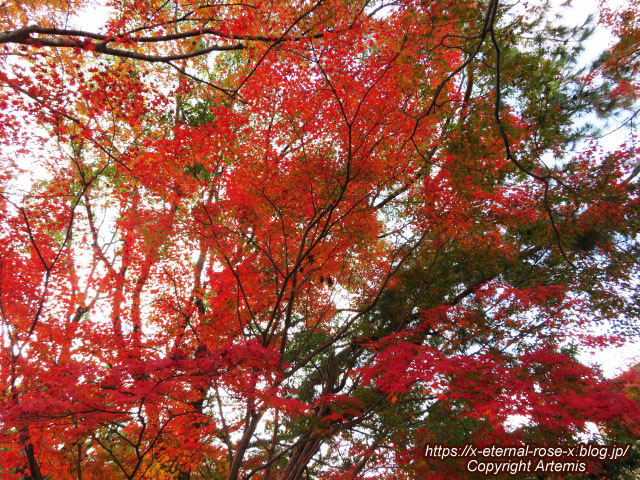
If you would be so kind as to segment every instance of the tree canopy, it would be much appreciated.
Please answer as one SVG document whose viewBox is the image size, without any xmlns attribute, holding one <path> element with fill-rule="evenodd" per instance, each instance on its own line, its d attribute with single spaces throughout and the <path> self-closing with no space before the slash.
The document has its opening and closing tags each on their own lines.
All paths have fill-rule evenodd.
<svg viewBox="0 0 640 480">
<path fill-rule="evenodd" d="M 569 26 L 554 16 L 558 7 L 543 1 L 455 0 L 249 0 L 237 2 L 193 0 L 6 0 L 0 7 L 0 328 L 0 477 L 10 479 L 218 479 L 239 480 L 475 478 L 458 459 L 436 465 L 423 456 L 425 444 L 572 444 L 595 423 L 605 442 L 631 441 L 640 435 L 637 369 L 613 381 L 578 361 L 579 353 L 615 344 L 639 335 L 640 167 L 634 141 L 640 58 L 639 0 L 618 9 L 601 2 L 598 21 L 616 40 L 592 65 L 579 60 L 596 20 Z M 629 140 L 610 152 L 600 142 L 607 120 Z M 591 471 L 625 476 L 638 452 L 621 465 L 590 463 Z"/>
</svg>

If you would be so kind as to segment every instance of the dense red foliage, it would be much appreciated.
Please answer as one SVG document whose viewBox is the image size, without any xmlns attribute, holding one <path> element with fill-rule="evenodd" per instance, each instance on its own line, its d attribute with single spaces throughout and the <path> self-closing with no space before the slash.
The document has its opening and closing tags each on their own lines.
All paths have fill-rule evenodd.
<svg viewBox="0 0 640 480">
<path fill-rule="evenodd" d="M 623 387 L 577 361 L 578 352 L 617 343 L 638 333 L 638 158 L 632 142 L 605 153 L 579 118 L 587 112 L 628 115 L 637 100 L 638 5 L 618 13 L 605 8 L 601 20 L 620 40 L 594 67 L 584 70 L 576 63 L 584 31 L 545 24 L 551 12 L 543 5 L 444 0 L 379 2 L 334 0 L 229 2 L 126 0 L 106 2 L 101 30 L 72 29 L 73 19 L 92 3 L 79 0 L 8 1 L 1 6 L 0 238 L 0 477 L 10 479 L 149 479 L 452 478 L 462 468 L 458 463 L 437 469 L 421 457 L 423 443 L 573 443 L 589 421 L 608 433 L 607 441 L 640 434 L 640 402 Z M 513 426 L 514 414 L 526 420 L 524 427 Z"/>
</svg>

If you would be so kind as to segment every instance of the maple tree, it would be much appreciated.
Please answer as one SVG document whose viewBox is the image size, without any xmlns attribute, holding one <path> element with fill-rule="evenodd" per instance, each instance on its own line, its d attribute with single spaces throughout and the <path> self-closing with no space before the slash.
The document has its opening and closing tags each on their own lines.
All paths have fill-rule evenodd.
<svg viewBox="0 0 640 480">
<path fill-rule="evenodd" d="M 573 443 L 589 421 L 608 431 L 611 439 L 638 437 L 640 404 L 619 383 L 576 361 L 579 350 L 613 344 L 638 333 L 638 160 L 632 141 L 609 153 L 596 142 L 597 131 L 580 118 L 593 110 L 604 118 L 633 111 L 637 96 L 638 2 L 619 13 L 604 6 L 601 20 L 620 40 L 589 69 L 577 63 L 590 26 L 568 27 L 551 23 L 549 4 L 435 0 L 352 0 L 209 2 L 194 0 L 117 0 L 104 4 L 105 23 L 90 31 L 72 24 L 94 5 L 86 0 L 6 1 L 1 8 L 1 81 L 0 294 L 2 349 L 0 364 L 0 476 L 19 479 L 244 479 L 453 478 L 461 472 L 459 461 L 436 468 L 422 456 L 424 443 Z M 514 414 L 527 418 L 524 426 L 513 428 Z"/>
</svg>

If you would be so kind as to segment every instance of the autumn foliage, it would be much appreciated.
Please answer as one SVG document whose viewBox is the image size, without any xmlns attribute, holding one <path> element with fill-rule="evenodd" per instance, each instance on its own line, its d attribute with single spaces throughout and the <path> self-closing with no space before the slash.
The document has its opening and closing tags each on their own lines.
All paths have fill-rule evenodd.
<svg viewBox="0 0 640 480">
<path fill-rule="evenodd" d="M 579 362 L 579 354 L 619 343 L 640 333 L 638 302 L 639 166 L 633 136 L 639 65 L 638 3 L 619 11 L 602 3 L 600 22 L 617 40 L 592 66 L 579 61 L 590 26 L 562 26 L 544 2 L 365 0 L 207 2 L 199 0 L 113 0 L 99 6 L 84 0 L 8 0 L 0 6 L 0 165 L 0 477 L 10 479 L 409 479 L 472 478 L 457 464 L 436 468 L 421 456 L 424 442 L 448 444 L 566 444 L 597 426 L 605 443 L 639 437 L 640 403 L 629 383 L 605 379 L 597 369 Z M 599 125 L 619 125 L 625 141 L 610 152 L 597 139 L 604 134 L 588 123 L 596 113 Z"/>
</svg>

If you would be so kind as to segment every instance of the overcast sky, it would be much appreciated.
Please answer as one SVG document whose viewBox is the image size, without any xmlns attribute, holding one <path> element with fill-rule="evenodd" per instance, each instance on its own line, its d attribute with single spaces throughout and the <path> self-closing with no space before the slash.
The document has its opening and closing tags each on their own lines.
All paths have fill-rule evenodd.
<svg viewBox="0 0 640 480">
<path fill-rule="evenodd" d="M 640 362 L 640 342 L 628 343 L 622 347 L 611 348 L 596 352 L 586 352 L 581 355 L 581 361 L 590 365 L 597 364 L 601 366 L 605 375 L 609 377 L 617 375 L 634 363 Z M 584 22 L 589 14 L 596 14 L 598 0 L 574 0 L 572 8 L 568 10 L 562 7 L 564 0 L 552 0 L 552 6 L 558 13 L 564 12 L 561 22 L 578 25 Z M 108 13 L 106 8 L 99 8 L 98 5 L 105 2 L 95 1 L 96 9 L 87 10 L 75 18 L 71 19 L 68 26 L 96 32 L 100 31 Z M 603 27 L 598 27 L 593 35 L 587 42 L 587 49 L 581 59 L 585 64 L 592 62 L 608 46 L 615 40 Z M 611 150 L 630 139 L 630 128 L 624 127 L 601 139 L 602 146 L 607 150 Z M 619 126 L 620 122 L 613 121 L 603 129 L 607 132 L 614 130 Z M 611 0 L 607 3 L 613 6 L 617 5 L 624 5 L 624 0 Z M 592 122 L 596 120 L 595 116 L 587 119 Z"/>
</svg>

